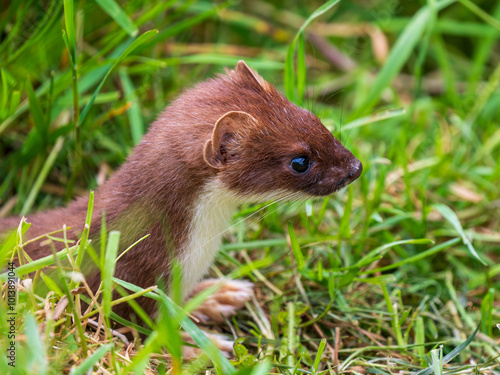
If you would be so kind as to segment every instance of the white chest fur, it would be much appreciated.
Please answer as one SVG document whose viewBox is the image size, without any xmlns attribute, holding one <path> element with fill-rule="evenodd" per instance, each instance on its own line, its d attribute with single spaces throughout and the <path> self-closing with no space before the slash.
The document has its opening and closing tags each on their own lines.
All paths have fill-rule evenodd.
<svg viewBox="0 0 500 375">
<path fill-rule="evenodd" d="M 194 204 L 192 221 L 189 230 L 188 240 L 181 252 L 180 261 L 183 274 L 183 289 L 186 295 L 201 278 L 205 275 L 214 259 L 220 246 L 222 234 L 229 224 L 233 213 L 241 201 L 232 193 L 223 187 L 218 181 L 213 181 L 207 185 Z"/>
<path fill-rule="evenodd" d="M 262 196 L 256 196 L 244 197 L 238 196 L 227 188 L 219 181 L 216 179 L 205 185 L 205 188 L 198 198 L 194 205 L 192 221 L 189 230 L 188 239 L 181 251 L 179 260 L 182 268 L 183 276 L 183 286 L 184 294 L 187 295 L 201 278 L 206 274 L 215 257 L 220 246 L 223 233 L 228 227 L 235 209 L 241 204 L 251 202 L 263 202 L 278 198 L 284 195 L 284 192 L 278 191 Z"/>
</svg>

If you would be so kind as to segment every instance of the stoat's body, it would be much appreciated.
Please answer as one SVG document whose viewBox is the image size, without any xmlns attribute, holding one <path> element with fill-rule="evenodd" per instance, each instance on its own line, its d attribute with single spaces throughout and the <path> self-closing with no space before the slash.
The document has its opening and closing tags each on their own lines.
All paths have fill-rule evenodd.
<svg viewBox="0 0 500 375">
<path fill-rule="evenodd" d="M 96 192 L 90 237 L 98 241 L 102 212 L 106 213 L 107 228 L 121 231 L 120 245 L 122 250 L 146 234 L 151 234 L 122 257 L 117 264 L 115 276 L 142 287 L 154 285 L 160 277 L 168 283 L 171 261 L 176 257 L 182 266 L 184 290 L 187 294 L 206 273 L 215 256 L 220 244 L 222 232 L 227 228 L 234 210 L 242 203 L 280 199 L 292 199 L 329 195 L 356 179 L 361 173 L 361 163 L 333 137 L 316 116 L 288 101 L 279 92 L 240 61 L 235 70 L 202 83 L 184 93 L 163 112 L 121 168 Z M 29 216 L 27 221 L 33 223 L 28 233 L 31 237 L 59 229 L 65 224 L 74 228 L 74 239 L 82 229 L 85 220 L 88 198 L 80 198 L 67 207 Z M 34 244 L 26 249 L 33 259 L 50 254 L 50 248 Z M 0 230 L 15 226 L 19 219 L 11 218 L 0 222 Z M 88 276 L 92 287 L 97 288 L 100 277 L 95 273 Z M 151 300 L 143 299 L 143 307 L 150 311 L 154 309 Z M 119 313 L 125 315 L 130 311 L 124 303 Z"/>
</svg>

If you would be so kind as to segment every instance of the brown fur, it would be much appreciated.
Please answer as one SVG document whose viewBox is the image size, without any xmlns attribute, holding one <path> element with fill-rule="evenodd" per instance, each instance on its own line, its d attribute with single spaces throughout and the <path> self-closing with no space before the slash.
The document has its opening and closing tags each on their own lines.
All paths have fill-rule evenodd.
<svg viewBox="0 0 500 375">
<path fill-rule="evenodd" d="M 143 287 L 154 285 L 159 277 L 168 280 L 170 262 L 187 240 L 194 203 L 207 182 L 217 177 L 228 188 L 242 197 L 280 190 L 299 193 L 305 196 L 318 196 L 329 195 L 356 179 L 361 172 L 361 165 L 353 155 L 341 145 L 313 114 L 291 103 L 241 61 L 235 69 L 198 85 L 184 93 L 163 112 L 118 171 L 96 192 L 90 237 L 98 240 L 102 211 L 106 213 L 107 228 L 121 231 L 122 249 L 146 234 L 151 235 L 132 249 L 117 264 L 115 276 Z M 73 227 L 72 238 L 76 237 L 82 229 L 85 220 L 88 198 L 82 197 L 67 207 L 27 216 L 32 225 L 28 233 L 31 238 L 61 228 L 63 224 Z M 300 174 L 290 169 L 290 161 L 297 156 L 306 156 L 313 162 L 308 173 Z M 35 259 L 51 254 L 49 247 L 32 244 L 24 249 Z M 0 231 L 18 224 L 19 218 L 9 218 L 0 221 Z M 100 276 L 95 273 L 88 278 L 92 288 L 97 288 Z M 143 300 L 143 307 L 150 313 L 155 309 L 151 300 Z M 123 306 L 116 311 L 124 316 L 129 313 L 128 306 Z"/>
</svg>

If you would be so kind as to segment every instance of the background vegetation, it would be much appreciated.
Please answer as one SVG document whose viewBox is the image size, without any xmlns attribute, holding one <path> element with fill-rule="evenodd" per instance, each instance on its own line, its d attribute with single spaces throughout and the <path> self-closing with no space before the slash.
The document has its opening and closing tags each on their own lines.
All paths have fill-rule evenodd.
<svg viewBox="0 0 500 375">
<path fill-rule="evenodd" d="M 16 369 L 9 367 L 5 354 L 0 356 L 0 373 L 191 373 L 208 371 L 214 373 L 374 373 L 417 372 L 422 374 L 454 372 L 499 373 L 500 271 L 500 130 L 497 123 L 500 113 L 500 2 L 491 0 L 365 1 L 202 1 L 119 1 L 119 5 L 112 0 L 18 1 L 1 0 L 0 17 L 0 215 L 21 214 L 59 206 L 99 185 L 121 164 L 161 110 L 184 89 L 235 64 L 241 58 L 298 103 L 314 111 L 344 144 L 363 160 L 364 170 L 360 179 L 333 198 L 296 204 L 245 207 L 238 213 L 213 273 L 251 279 L 256 283 L 256 297 L 236 318 L 211 329 L 238 339 L 236 360 L 229 362 L 199 332 L 182 310 L 159 290 L 147 292 L 161 303 L 164 319 L 149 326 L 153 332 L 144 344 L 137 340 L 128 347 L 109 331 L 110 294 L 105 295 L 99 315 L 107 328 L 97 334 L 79 328 L 88 321 L 78 313 L 79 295 L 72 291 L 78 284 L 67 272 L 59 272 L 62 289 L 38 270 L 36 283 L 45 283 L 52 292 L 36 296 L 26 281 L 18 287 Z M 182 360 L 179 325 L 203 348 L 200 359 L 188 362 Z M 0 312 L 0 352 L 8 351 L 5 285 Z M 22 246 L 22 240 L 13 236 L 0 249 L 5 260 Z M 106 256 L 113 259 L 117 233 L 108 235 Z M 23 274 L 41 268 L 37 262 L 17 271 Z M 112 266 L 105 271 L 107 286 L 112 284 Z M 85 237 L 75 251 L 84 250 Z"/>
</svg>

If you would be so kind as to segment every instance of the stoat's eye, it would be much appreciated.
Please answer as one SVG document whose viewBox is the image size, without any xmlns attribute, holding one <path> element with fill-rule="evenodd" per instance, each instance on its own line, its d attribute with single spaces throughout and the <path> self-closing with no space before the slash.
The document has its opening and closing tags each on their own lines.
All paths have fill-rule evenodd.
<svg viewBox="0 0 500 375">
<path fill-rule="evenodd" d="M 298 156 L 300 157 L 295 157 L 291 162 L 290 167 L 295 171 L 299 173 L 304 173 L 309 169 L 310 165 L 309 159 L 307 157 L 303 156 Z"/>
</svg>

